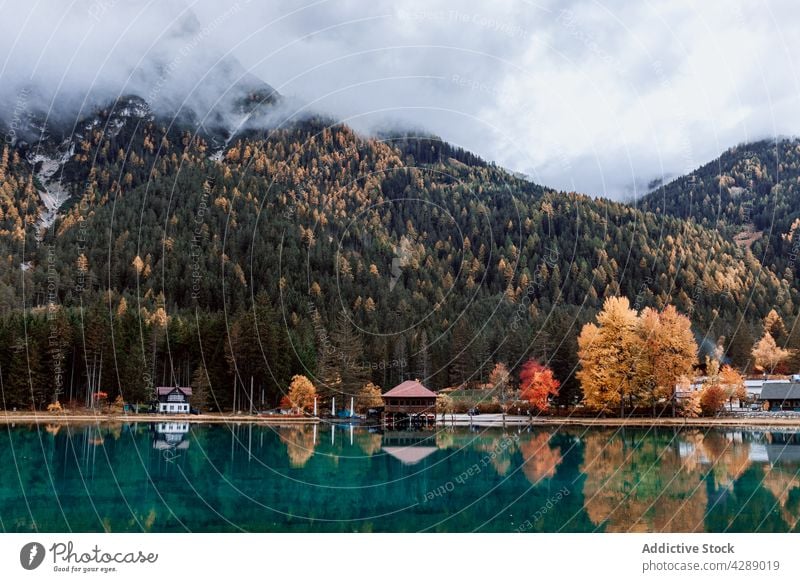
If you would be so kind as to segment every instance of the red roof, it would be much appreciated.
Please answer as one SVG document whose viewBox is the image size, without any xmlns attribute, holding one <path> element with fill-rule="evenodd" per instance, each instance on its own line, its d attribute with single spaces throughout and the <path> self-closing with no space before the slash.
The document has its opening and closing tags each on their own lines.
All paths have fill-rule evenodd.
<svg viewBox="0 0 800 582">
<path fill-rule="evenodd" d="M 192 387 L 157 387 L 157 394 L 160 396 L 168 395 L 170 393 L 175 390 L 178 390 L 184 393 L 185 396 L 192 396 Z"/>
<path fill-rule="evenodd" d="M 413 381 L 409 380 L 400 384 L 384 394 L 383 397 L 428 398 L 436 398 L 438 395 L 427 388 L 418 381 Z"/>
</svg>

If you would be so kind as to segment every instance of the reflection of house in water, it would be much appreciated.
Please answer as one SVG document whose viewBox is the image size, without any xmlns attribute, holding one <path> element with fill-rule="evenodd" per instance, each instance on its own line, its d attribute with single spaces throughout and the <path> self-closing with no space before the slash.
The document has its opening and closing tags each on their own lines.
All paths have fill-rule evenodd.
<svg viewBox="0 0 800 582">
<path fill-rule="evenodd" d="M 757 463 L 765 463 L 769 462 L 769 458 L 766 447 L 765 443 L 752 443 L 750 449 L 749 454 L 749 458 L 752 462 Z"/>
<path fill-rule="evenodd" d="M 435 439 L 435 434 L 431 432 L 411 431 L 389 431 L 383 434 L 383 443 L 382 450 L 387 454 L 395 458 L 405 465 L 414 465 L 420 462 L 438 450 Z"/>
<path fill-rule="evenodd" d="M 773 432 L 768 434 L 767 442 L 764 446 L 768 460 L 771 465 L 787 463 L 800 463 L 800 433 L 792 432 Z"/>
<path fill-rule="evenodd" d="M 683 460 L 690 459 L 700 464 L 715 464 L 719 462 L 721 455 L 730 454 L 736 450 L 743 449 L 749 451 L 753 445 L 745 436 L 742 430 L 717 430 L 700 436 L 688 434 L 686 439 L 678 442 L 677 447 L 679 457 Z M 717 450 L 713 446 L 714 438 L 719 439 L 721 449 Z"/>
<path fill-rule="evenodd" d="M 186 449 L 190 444 L 188 440 L 184 440 L 185 435 L 189 432 L 189 422 L 173 421 L 175 422 L 165 422 L 153 423 L 152 428 L 154 435 L 153 444 L 153 448 L 158 450 L 179 449 Z"/>
</svg>

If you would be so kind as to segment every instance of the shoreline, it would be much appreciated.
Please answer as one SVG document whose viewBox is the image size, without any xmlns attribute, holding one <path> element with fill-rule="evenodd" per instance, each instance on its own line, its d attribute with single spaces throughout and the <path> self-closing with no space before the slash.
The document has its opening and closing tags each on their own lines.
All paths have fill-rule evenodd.
<svg viewBox="0 0 800 582">
<path fill-rule="evenodd" d="M 77 414 L 63 413 L 59 414 L 22 412 L 1 412 L 0 417 L 0 424 L 29 423 L 41 424 L 58 423 L 84 423 L 107 424 L 145 422 L 149 423 L 160 422 L 217 423 L 249 423 L 283 425 L 288 424 L 316 424 L 324 421 L 316 417 L 271 417 L 250 415 L 212 414 L 189 415 L 185 414 L 129 414 L 117 413 Z"/>
<path fill-rule="evenodd" d="M 537 426 L 596 426 L 619 427 L 654 427 L 659 426 L 680 428 L 689 427 L 795 427 L 800 429 L 800 418 L 760 417 L 737 418 L 733 417 L 707 418 L 623 418 L 543 417 L 507 416 L 504 423 L 500 414 L 483 414 L 470 418 L 466 415 L 456 415 L 452 419 L 449 414 L 443 419 L 441 415 L 437 415 L 436 426 L 449 426 L 491 428 Z M 0 424 L 81 424 L 85 423 L 100 424 L 174 422 L 185 422 L 195 424 L 251 424 L 274 425 L 348 424 L 347 420 L 312 417 L 294 417 L 218 414 L 185 415 L 101 413 L 96 414 L 64 413 L 59 414 L 19 412 L 0 412 Z M 376 426 L 376 424 L 355 421 L 364 426 Z"/>
</svg>

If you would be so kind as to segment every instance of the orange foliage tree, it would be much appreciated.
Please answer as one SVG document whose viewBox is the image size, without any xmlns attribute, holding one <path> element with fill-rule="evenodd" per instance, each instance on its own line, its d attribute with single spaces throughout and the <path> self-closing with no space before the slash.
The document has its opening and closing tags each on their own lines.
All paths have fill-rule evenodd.
<svg viewBox="0 0 800 582">
<path fill-rule="evenodd" d="M 745 381 L 743 376 L 729 365 L 725 365 L 720 372 L 720 382 L 725 392 L 730 406 L 732 403 L 733 399 L 737 399 L 741 402 L 749 397 L 745 386 Z"/>
<path fill-rule="evenodd" d="M 722 409 L 727 399 L 725 390 L 718 384 L 707 384 L 702 390 L 700 397 L 700 405 L 702 410 L 705 415 L 714 415 Z"/>
<path fill-rule="evenodd" d="M 728 394 L 725 387 L 722 383 L 722 379 L 720 371 L 720 364 L 717 359 L 706 356 L 706 371 L 707 377 L 704 382 L 700 397 L 700 404 L 703 414 L 709 416 L 718 413 L 723 407 L 728 398 Z M 730 376 L 732 371 L 726 372 L 726 376 Z"/>
<path fill-rule="evenodd" d="M 313 409 L 314 401 L 316 397 L 316 390 L 314 386 L 306 376 L 300 375 L 295 375 L 292 379 L 287 396 L 292 408 L 301 411 L 309 411 Z"/>
<path fill-rule="evenodd" d="M 520 374 L 520 382 L 521 398 L 527 401 L 539 411 L 544 411 L 548 406 L 548 400 L 549 396 L 557 396 L 560 383 L 554 376 L 552 370 L 548 367 L 541 364 L 534 359 L 529 359 L 522 367 Z"/>
</svg>

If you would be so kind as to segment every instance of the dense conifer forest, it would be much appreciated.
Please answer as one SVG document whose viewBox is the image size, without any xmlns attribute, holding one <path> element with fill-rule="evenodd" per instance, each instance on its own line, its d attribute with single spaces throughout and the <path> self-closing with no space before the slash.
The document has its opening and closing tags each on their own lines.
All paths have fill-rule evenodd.
<svg viewBox="0 0 800 582">
<path fill-rule="evenodd" d="M 385 390 L 405 379 L 419 378 L 432 388 L 485 383 L 496 362 L 506 362 L 513 377 L 530 356 L 550 365 L 561 384 L 559 401 L 570 404 L 581 397 L 576 378 L 578 333 L 610 296 L 627 296 L 635 309 L 674 307 L 690 316 L 697 340 L 707 351 L 721 345 L 728 363 L 746 370 L 765 315 L 774 307 L 787 322 L 793 322 L 798 306 L 796 252 L 800 221 L 798 141 L 765 142 L 732 148 L 719 159 L 656 190 L 637 203 L 626 204 L 537 185 L 432 136 L 393 133 L 369 138 L 328 119 L 311 117 L 267 129 L 252 124 L 231 135 L 205 131 L 183 119 L 160 119 L 137 97 L 125 97 L 78 122 L 73 129 L 46 135 L 34 142 L 4 140 L 0 165 L 0 363 L 5 407 L 44 407 L 56 400 L 89 404 L 98 391 L 133 402 L 149 402 L 155 385 L 191 384 L 201 407 L 211 409 L 249 408 L 251 391 L 254 407 L 276 407 L 295 373 L 309 376 L 323 395 L 354 394 L 369 380 Z M 47 220 L 47 198 L 55 189 L 68 195 L 53 220 Z M 786 345 L 800 348 L 800 331 L 787 324 Z"/>
</svg>

